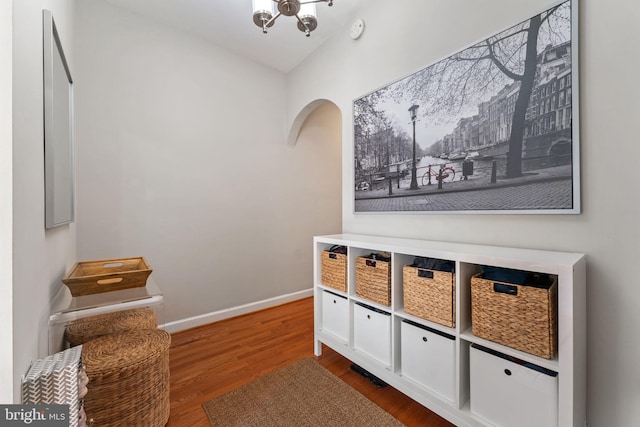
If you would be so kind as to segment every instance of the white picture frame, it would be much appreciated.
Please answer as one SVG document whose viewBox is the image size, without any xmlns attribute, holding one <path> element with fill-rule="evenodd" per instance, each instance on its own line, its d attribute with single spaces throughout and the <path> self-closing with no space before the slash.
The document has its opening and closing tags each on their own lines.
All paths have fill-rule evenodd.
<svg viewBox="0 0 640 427">
<path fill-rule="evenodd" d="M 353 101 L 354 127 L 354 213 L 445 213 L 534 214 L 580 214 L 580 178 L 578 72 L 578 0 L 567 0 L 555 3 L 539 13 L 405 77 Z"/>
</svg>

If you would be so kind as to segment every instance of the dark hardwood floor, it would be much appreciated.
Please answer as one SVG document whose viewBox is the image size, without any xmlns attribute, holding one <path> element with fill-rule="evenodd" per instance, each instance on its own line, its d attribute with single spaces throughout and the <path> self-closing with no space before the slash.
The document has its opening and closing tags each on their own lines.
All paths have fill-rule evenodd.
<svg viewBox="0 0 640 427">
<path fill-rule="evenodd" d="M 320 364 L 408 426 L 449 427 L 453 425 L 391 387 L 378 388 L 350 369 L 351 362 L 324 345 L 322 356 L 317 358 L 313 355 L 313 298 L 307 298 L 284 305 L 172 334 L 170 357 L 171 414 L 167 425 L 171 427 L 192 426 L 209 426 L 208 420 L 200 404 L 240 386 L 303 357 L 315 357 Z"/>
</svg>

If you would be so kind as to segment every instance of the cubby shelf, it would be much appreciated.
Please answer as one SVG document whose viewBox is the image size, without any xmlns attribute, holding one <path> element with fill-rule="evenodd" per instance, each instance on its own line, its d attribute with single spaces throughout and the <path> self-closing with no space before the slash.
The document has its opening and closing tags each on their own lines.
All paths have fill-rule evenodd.
<svg viewBox="0 0 640 427">
<path fill-rule="evenodd" d="M 557 426 L 583 427 L 586 419 L 586 269 L 584 254 L 464 244 L 349 234 L 314 237 L 314 266 L 315 324 L 314 349 L 316 356 L 321 354 L 323 343 L 426 407 L 459 426 L 492 426 L 491 421 L 484 420 L 471 411 L 470 398 L 470 361 L 471 345 L 475 344 L 557 373 Z M 558 351 L 556 357 L 549 360 L 504 346 L 473 335 L 471 320 L 471 277 L 486 265 L 556 275 L 558 279 Z M 411 263 L 415 256 L 443 259 L 455 262 L 455 327 L 447 327 L 406 313 L 404 309 L 402 267 Z M 446 345 L 454 361 L 450 375 L 454 378 L 453 399 L 447 398 L 431 387 L 409 378 L 403 374 L 403 351 L 418 351 L 405 342 L 403 349 L 402 332 L 403 322 L 453 340 L 454 346 Z M 355 261 L 358 256 L 364 256 L 372 252 L 388 252 L 391 256 L 391 302 L 388 307 L 355 295 Z M 389 334 L 382 330 L 381 337 L 384 348 L 363 350 L 355 341 L 354 332 L 359 327 L 355 307 L 364 304 L 372 308 L 372 316 L 381 315 L 383 324 L 390 322 Z M 321 284 L 321 253 L 334 245 L 347 246 L 347 289 L 343 292 Z M 335 297 L 340 299 L 341 318 L 347 319 L 345 325 L 323 319 L 323 299 L 328 301 Z M 331 317 L 333 307 L 325 307 L 324 316 Z M 386 350 L 387 344 L 389 348 L 388 360 Z M 370 345 L 368 338 L 363 345 Z"/>
</svg>

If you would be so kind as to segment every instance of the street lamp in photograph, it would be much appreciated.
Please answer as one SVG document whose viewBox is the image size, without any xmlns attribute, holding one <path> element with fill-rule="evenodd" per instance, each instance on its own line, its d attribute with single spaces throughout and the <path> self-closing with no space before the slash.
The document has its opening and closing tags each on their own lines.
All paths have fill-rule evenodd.
<svg viewBox="0 0 640 427">
<path fill-rule="evenodd" d="M 417 179 L 416 156 L 416 146 L 415 129 L 417 113 L 418 105 L 414 104 L 409 109 L 410 114 L 413 125 L 413 153 L 412 172 L 412 176 L 410 185 L 410 189 L 418 189 Z"/>
</svg>

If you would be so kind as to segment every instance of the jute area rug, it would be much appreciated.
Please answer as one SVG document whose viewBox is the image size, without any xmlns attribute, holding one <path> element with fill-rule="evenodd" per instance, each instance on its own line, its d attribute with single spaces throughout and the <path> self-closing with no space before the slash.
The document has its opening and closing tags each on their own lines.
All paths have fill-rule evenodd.
<svg viewBox="0 0 640 427">
<path fill-rule="evenodd" d="M 212 426 L 217 427 L 251 426 L 262 427 L 282 426 L 301 427 L 359 427 L 363 426 L 390 427 L 399 427 L 404 425 L 323 367 L 311 358 L 303 358 L 276 371 L 202 404 Z"/>
</svg>

